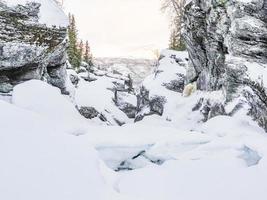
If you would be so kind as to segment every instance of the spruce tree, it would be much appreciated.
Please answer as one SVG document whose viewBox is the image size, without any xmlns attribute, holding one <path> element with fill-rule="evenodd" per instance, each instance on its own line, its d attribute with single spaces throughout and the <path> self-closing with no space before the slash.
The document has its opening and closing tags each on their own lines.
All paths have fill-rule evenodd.
<svg viewBox="0 0 267 200">
<path fill-rule="evenodd" d="M 78 44 L 78 32 L 76 27 L 76 23 L 74 15 L 69 14 L 69 25 L 68 29 L 69 43 L 69 47 L 67 53 L 68 53 L 69 61 L 72 66 L 75 70 L 78 70 L 80 66 L 81 62 L 81 54 L 79 48 L 77 44 Z"/>
<path fill-rule="evenodd" d="M 92 57 L 91 50 L 89 44 L 89 43 L 90 42 L 86 41 L 85 48 L 84 57 L 84 61 L 90 66 L 94 65 L 93 64 L 92 61 Z"/>
<path fill-rule="evenodd" d="M 174 27 L 171 32 L 170 39 L 169 48 L 173 50 L 182 51 L 186 50 L 186 47 L 183 41 L 183 38 L 182 38 L 180 29 L 178 29 L 175 27 Z"/>
<path fill-rule="evenodd" d="M 162 5 L 162 10 L 165 11 L 169 12 L 169 13 L 171 17 L 171 24 L 172 30 L 170 38 L 170 46 L 169 44 L 170 49 L 177 50 L 184 50 L 187 48 L 186 47 L 183 41 L 182 34 L 182 30 L 184 13 L 184 9 L 186 2 L 186 0 L 163 0 Z"/>
<path fill-rule="evenodd" d="M 84 58 L 84 54 L 83 56 L 84 50 L 84 45 L 82 40 L 81 39 L 78 47 L 78 57 L 81 61 L 82 62 Z"/>
</svg>

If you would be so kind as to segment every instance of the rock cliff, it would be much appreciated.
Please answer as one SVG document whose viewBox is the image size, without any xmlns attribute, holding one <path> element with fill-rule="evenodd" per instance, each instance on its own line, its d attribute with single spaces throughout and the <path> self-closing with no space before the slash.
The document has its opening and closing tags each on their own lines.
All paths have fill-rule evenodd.
<svg viewBox="0 0 267 200">
<path fill-rule="evenodd" d="M 225 94 L 225 99 L 221 101 L 225 104 L 239 98 L 236 109 L 248 104 L 248 114 L 252 116 L 259 124 L 267 130 L 267 95 L 266 88 L 267 84 L 266 80 L 267 76 L 267 0 L 192 0 L 187 2 L 185 9 L 184 28 L 183 34 L 187 47 L 189 55 L 189 66 L 187 76 L 187 83 L 196 82 L 198 90 L 209 91 L 223 90 Z"/>
</svg>

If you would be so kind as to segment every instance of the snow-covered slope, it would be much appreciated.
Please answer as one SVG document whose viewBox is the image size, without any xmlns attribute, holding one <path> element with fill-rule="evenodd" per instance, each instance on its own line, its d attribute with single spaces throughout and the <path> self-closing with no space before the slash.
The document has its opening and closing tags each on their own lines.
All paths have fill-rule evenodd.
<svg viewBox="0 0 267 200">
<path fill-rule="evenodd" d="M 77 75 L 80 80 L 77 85 L 67 88 L 73 91 L 72 98 L 60 95 L 59 90 L 41 81 L 31 81 L 15 86 L 11 104 L 0 101 L 0 120 L 1 124 L 0 139 L 0 153 L 2 160 L 0 167 L 0 198 L 5 200 L 64 199 L 131 200 L 135 199 L 146 200 L 175 200 L 179 199 L 190 200 L 200 199 L 211 200 L 215 198 L 219 200 L 250 200 L 254 197 L 258 200 L 265 200 L 267 195 L 265 183 L 267 176 L 266 170 L 267 164 L 267 137 L 264 131 L 250 117 L 246 116 L 245 109 L 240 110 L 233 116 L 216 116 L 204 122 L 202 112 L 191 110 L 204 94 L 196 91 L 189 96 L 184 96 L 181 92 L 172 90 L 163 83 L 169 83 L 172 78 L 165 81 L 165 77 L 171 77 L 175 78 L 177 73 L 184 73 L 186 58 L 186 53 L 166 52 L 159 68 L 162 72 L 155 78 L 148 77 L 144 83 L 153 95 L 166 95 L 165 109 L 162 116 L 154 115 L 147 116 L 141 121 L 137 123 L 130 123 L 123 126 L 109 126 L 97 124 L 90 120 L 86 120 L 79 115 L 74 106 L 75 98 L 80 104 L 93 105 L 102 111 L 110 107 L 112 95 L 106 88 L 112 86 L 112 81 L 119 81 L 104 75 L 100 76 L 90 77 L 83 73 L 77 74 L 69 69 L 69 74 Z M 216 100 L 218 94 L 214 93 L 205 96 Z M 179 54 L 183 62 L 179 61 Z"/>
<path fill-rule="evenodd" d="M 97 134 L 88 135 L 88 140 L 93 143 L 108 166 L 118 171 L 124 170 L 118 173 L 119 177 L 113 184 L 120 192 L 134 197 L 157 200 L 170 200 L 183 199 L 187 200 L 204 199 L 234 200 L 241 199 L 249 200 L 254 199 L 264 200 L 267 195 L 264 183 L 267 177 L 265 170 L 267 163 L 267 135 L 263 129 L 247 115 L 247 107 L 245 106 L 233 115 L 226 114 L 231 109 L 231 103 L 226 106 L 225 114 L 214 113 L 205 118 L 205 107 L 197 108 L 199 104 L 199 99 L 209 99 L 209 105 L 216 105 L 222 103 L 223 93 L 219 91 L 215 92 L 202 92 L 193 90 L 189 93 L 180 91 L 181 87 L 176 91 L 171 87 L 166 87 L 166 83 L 177 80 L 177 74 L 184 74 L 187 68 L 186 61 L 187 53 L 180 52 L 164 51 L 164 57 L 154 74 L 147 78 L 143 84 L 150 93 L 149 100 L 153 100 L 153 96 L 161 95 L 166 99 L 162 116 L 154 115 L 147 116 L 141 121 L 134 124 L 129 124 L 122 127 L 103 128 L 93 130 Z"/>
<path fill-rule="evenodd" d="M 13 101 L 14 105 L 0 101 L 0 119 L 1 123 L 0 140 L 0 155 L 1 159 L 0 172 L 0 199 L 11 200 L 32 200 L 36 199 L 45 200 L 56 200 L 60 199 L 71 200 L 77 199 L 84 200 L 92 199 L 103 200 L 130 200 L 122 195 L 120 195 L 107 184 L 103 174 L 109 174 L 109 170 L 105 167 L 99 159 L 96 152 L 82 136 L 78 137 L 68 132 L 70 126 L 78 128 L 77 121 L 83 124 L 83 119 L 77 115 L 74 106 L 60 94 L 58 90 L 41 81 L 30 81 L 17 87 L 15 93 Z M 39 96 L 42 90 L 44 95 Z M 87 131 L 91 130 L 88 126 Z"/>
<path fill-rule="evenodd" d="M 78 135 L 85 134 L 86 130 L 86 123 L 85 119 L 81 116 L 75 107 L 68 98 L 60 94 L 60 90 L 57 88 L 40 81 L 35 80 L 31 80 L 15 87 L 13 92 L 12 99 L 12 103 L 18 107 L 30 110 L 50 120 L 51 120 L 51 126 L 56 128 L 60 128 L 64 127 L 64 131 L 74 135 Z"/>
<path fill-rule="evenodd" d="M 238 26 L 231 25 L 232 29 L 224 32 L 215 31 L 216 27 L 206 22 L 219 22 L 215 25 L 226 25 L 223 17 L 228 12 L 238 21 L 241 13 L 257 9 L 256 17 L 262 17 L 266 7 L 263 3 L 258 7 L 253 3 L 258 1 L 232 1 L 235 9 L 224 10 L 230 1 L 210 1 L 192 0 L 186 4 L 189 12 L 187 23 L 188 38 L 191 43 L 189 55 L 185 52 L 163 51 L 159 64 L 153 73 L 145 79 L 139 91 L 134 89 L 131 78 L 123 76 L 127 70 L 115 74 L 116 70 L 102 70 L 83 64 L 77 73 L 71 69 L 65 70 L 69 66 L 65 56 L 66 46 L 66 29 L 48 28 L 36 22 L 38 10 L 35 4 L 24 7 L 8 7 L 0 3 L 5 15 L 0 15 L 2 21 L 0 34 L 10 36 L 1 41 L 4 46 L 2 54 L 5 61 L 1 63 L 0 90 L 9 97 L 9 103 L 0 100 L 0 199 L 7 200 L 235 200 L 267 200 L 267 134 L 262 127 L 266 127 L 266 62 L 265 48 L 266 38 L 264 34 L 264 27 L 252 27 L 243 18 Z M 49 25 L 65 26 L 62 12 L 52 0 L 37 0 L 41 5 L 40 22 Z M 56 42 L 48 40 L 40 45 L 28 45 L 28 39 L 39 35 L 39 31 L 61 35 L 49 55 L 35 59 L 41 45 L 43 53 Z M 243 47 L 237 49 L 237 55 L 224 55 L 236 48 L 223 49 L 222 34 L 232 32 L 233 47 Z M 13 28 L 9 29 L 9 15 L 17 18 L 30 10 L 34 17 L 25 15 L 22 24 L 11 23 Z M 25 4 L 26 0 L 9 0 L 7 5 Z M 37 33 L 27 27 L 33 23 L 37 28 Z M 247 33 L 254 35 L 251 41 L 243 35 Z M 233 31 L 244 26 L 246 31 Z M 258 48 L 243 48 L 252 44 Z M 209 11 L 204 17 L 200 18 L 204 11 Z M 207 26 L 196 27 L 204 22 Z M 17 37 L 18 30 L 23 37 Z M 29 65 L 34 62 L 38 62 L 36 66 Z M 203 6 L 210 9 L 197 9 Z M 254 59 L 256 50 L 258 58 Z M 58 87 L 52 87 L 48 82 Z"/>
<path fill-rule="evenodd" d="M 63 11 L 55 1 L 56 0 L 0 0 L 6 3 L 10 6 L 23 5 L 27 4 L 25 3 L 34 2 L 39 3 L 41 4 L 39 16 L 40 18 L 39 22 L 47 25 L 48 26 L 57 26 L 64 27 L 68 26 L 68 19 L 66 15 Z"/>
</svg>

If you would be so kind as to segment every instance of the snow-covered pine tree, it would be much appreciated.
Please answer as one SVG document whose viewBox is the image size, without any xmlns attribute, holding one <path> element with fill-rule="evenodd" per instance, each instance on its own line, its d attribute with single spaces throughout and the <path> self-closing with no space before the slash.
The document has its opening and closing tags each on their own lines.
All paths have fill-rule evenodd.
<svg viewBox="0 0 267 200">
<path fill-rule="evenodd" d="M 185 0 L 163 0 L 162 5 L 162 9 L 163 11 L 167 11 L 170 15 L 172 19 L 171 22 L 171 31 L 169 48 L 175 50 L 185 50 L 185 44 L 184 44 L 181 32 L 182 31 L 184 12 Z"/>
<path fill-rule="evenodd" d="M 78 48 L 78 56 L 81 61 L 85 60 L 84 59 L 84 44 L 82 40 L 80 40 Z"/>
<path fill-rule="evenodd" d="M 180 28 L 174 27 L 173 27 L 171 31 L 169 43 L 169 49 L 180 51 L 182 51 L 186 49 L 185 43 L 184 43 L 181 35 L 181 31 Z"/>
<path fill-rule="evenodd" d="M 69 42 L 68 55 L 69 61 L 74 69 L 77 70 L 79 69 L 80 65 L 82 60 L 80 50 L 78 46 L 78 32 L 76 27 L 76 23 L 74 15 L 70 14 L 69 15 L 69 23 L 68 32 Z"/>
<path fill-rule="evenodd" d="M 84 61 L 90 66 L 92 66 L 93 65 L 91 49 L 88 41 L 86 41 L 85 48 L 84 57 Z"/>
</svg>

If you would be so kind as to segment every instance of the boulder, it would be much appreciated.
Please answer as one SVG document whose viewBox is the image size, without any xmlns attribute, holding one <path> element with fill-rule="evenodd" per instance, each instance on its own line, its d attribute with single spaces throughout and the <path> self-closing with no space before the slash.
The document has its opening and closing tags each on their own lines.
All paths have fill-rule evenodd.
<svg viewBox="0 0 267 200">
<path fill-rule="evenodd" d="M 115 105 L 129 117 L 127 118 L 133 119 L 135 118 L 137 111 L 137 99 L 135 95 L 127 92 L 128 91 L 121 91 L 115 90 L 114 101 Z"/>
<path fill-rule="evenodd" d="M 149 92 L 145 87 L 141 87 L 140 92 L 137 96 L 137 113 L 135 118 L 135 122 L 141 121 L 145 116 L 147 116 L 155 114 L 162 116 L 164 111 L 164 106 L 166 102 L 166 98 L 162 96 L 159 96 L 155 95 L 150 97 Z"/>
<path fill-rule="evenodd" d="M 39 13 L 41 4 L 31 2 L 24 5 L 8 6 L 4 3 L 0 3 L 0 75 L 6 77 L 6 81 L 1 81 L 0 86 L 4 91 L 10 91 L 12 87 L 28 80 L 34 79 L 43 80 L 61 89 L 62 92 L 65 93 L 66 69 L 65 70 L 67 41 L 66 39 L 67 31 L 66 27 L 47 26 L 44 24 L 39 23 Z"/>
<path fill-rule="evenodd" d="M 173 80 L 172 80 L 168 83 L 163 83 L 163 87 L 164 86 L 168 89 L 172 91 L 179 92 L 177 93 L 182 93 L 184 89 L 185 85 L 185 76 L 181 74 L 177 74 L 177 79 Z"/>
<path fill-rule="evenodd" d="M 87 119 L 92 119 L 99 116 L 99 112 L 93 107 L 83 107 L 79 108 L 79 110 L 80 114 L 86 118 Z"/>
<path fill-rule="evenodd" d="M 193 107 L 192 111 L 199 111 L 203 116 L 203 117 L 202 121 L 204 122 L 208 121 L 208 120 L 220 115 L 227 115 L 225 108 L 222 102 L 214 101 L 211 99 L 200 98 L 197 104 Z"/>
</svg>

